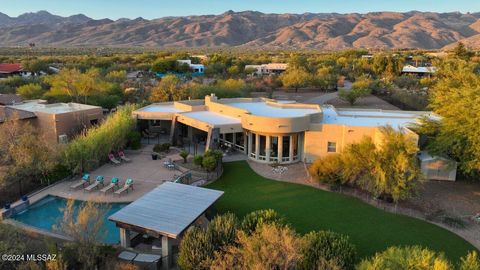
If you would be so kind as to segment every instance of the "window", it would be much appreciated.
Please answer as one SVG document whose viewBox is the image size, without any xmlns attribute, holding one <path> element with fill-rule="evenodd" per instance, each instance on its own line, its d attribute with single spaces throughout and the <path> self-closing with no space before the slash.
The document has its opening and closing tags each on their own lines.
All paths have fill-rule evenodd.
<svg viewBox="0 0 480 270">
<path fill-rule="evenodd" d="M 336 142 L 328 142 L 327 148 L 327 152 L 336 152 Z"/>
</svg>

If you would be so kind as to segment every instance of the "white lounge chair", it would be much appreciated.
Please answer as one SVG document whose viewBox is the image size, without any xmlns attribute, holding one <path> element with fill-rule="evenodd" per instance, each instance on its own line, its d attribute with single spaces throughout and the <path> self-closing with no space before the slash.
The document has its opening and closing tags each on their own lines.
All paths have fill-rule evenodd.
<svg viewBox="0 0 480 270">
<path fill-rule="evenodd" d="M 117 159 L 115 158 L 113 154 L 110 153 L 108 156 L 110 162 L 114 165 L 119 165 L 122 163 Z"/>
<path fill-rule="evenodd" d="M 124 153 L 123 151 L 119 151 L 118 154 L 119 158 L 123 161 L 125 162 L 129 162 L 132 160 L 128 158 L 127 158 Z"/>
<path fill-rule="evenodd" d="M 120 180 L 116 177 L 113 177 L 110 184 L 102 188 L 100 191 L 101 192 L 105 194 L 109 191 L 111 190 L 114 191 L 116 186 L 117 187 L 118 187 L 119 181 Z"/>
<path fill-rule="evenodd" d="M 83 187 L 85 185 L 89 185 L 90 183 L 90 175 L 88 174 L 84 174 L 84 175 L 80 181 L 70 186 L 70 188 L 75 190 L 76 189 L 80 187 Z"/>
<path fill-rule="evenodd" d="M 133 180 L 131 179 L 127 179 L 124 186 L 113 193 L 119 195 L 120 195 L 124 192 L 126 192 L 128 193 L 128 191 L 131 187 L 133 191 Z"/>
<path fill-rule="evenodd" d="M 102 176 L 97 176 L 96 179 L 96 181 L 90 185 L 85 188 L 84 191 L 90 191 L 95 188 L 98 188 L 100 184 L 101 185 L 103 186 L 104 184 L 104 177 Z"/>
</svg>

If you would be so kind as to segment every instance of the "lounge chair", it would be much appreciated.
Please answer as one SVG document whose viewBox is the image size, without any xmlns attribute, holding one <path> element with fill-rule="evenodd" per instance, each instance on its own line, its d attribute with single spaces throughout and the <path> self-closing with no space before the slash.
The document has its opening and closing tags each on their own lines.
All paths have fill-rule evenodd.
<svg viewBox="0 0 480 270">
<path fill-rule="evenodd" d="M 69 187 L 72 189 L 76 189 L 80 187 L 81 186 L 83 187 L 85 185 L 89 185 L 90 183 L 90 174 L 84 174 L 82 178 L 79 182 L 76 183 Z"/>
<path fill-rule="evenodd" d="M 110 161 L 113 165 L 120 165 L 121 162 L 117 159 L 115 157 L 111 152 L 108 156 L 108 157 Z"/>
<path fill-rule="evenodd" d="M 118 154 L 119 157 L 122 161 L 129 162 L 132 160 L 128 158 L 127 158 L 124 153 L 123 151 L 119 151 Z"/>
<path fill-rule="evenodd" d="M 101 192 L 106 194 L 107 192 L 111 190 L 114 191 L 116 186 L 117 187 L 118 187 L 119 181 L 120 180 L 116 177 L 113 177 L 110 184 L 102 188 L 100 191 Z"/>
<path fill-rule="evenodd" d="M 126 192 L 128 193 L 128 191 L 131 187 L 133 191 L 133 180 L 131 179 L 127 179 L 123 187 L 114 192 L 114 194 L 120 195 L 124 192 Z"/>
<path fill-rule="evenodd" d="M 101 185 L 104 186 L 104 177 L 99 175 L 99 176 L 96 177 L 96 181 L 84 189 L 84 191 L 90 191 L 95 188 L 98 188 L 100 184 Z"/>
</svg>

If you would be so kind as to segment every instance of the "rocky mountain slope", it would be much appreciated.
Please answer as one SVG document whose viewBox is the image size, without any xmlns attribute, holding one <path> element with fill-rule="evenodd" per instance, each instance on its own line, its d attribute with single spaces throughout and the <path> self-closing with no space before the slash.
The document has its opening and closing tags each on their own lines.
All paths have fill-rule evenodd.
<svg viewBox="0 0 480 270">
<path fill-rule="evenodd" d="M 311 48 L 327 50 L 335 50 L 349 48 L 410 48 L 439 49 L 462 40 L 469 45 L 480 46 L 480 13 L 447 13 L 409 12 L 405 13 L 385 12 L 378 12 L 363 14 L 310 13 L 300 14 L 266 14 L 252 11 L 238 12 L 229 11 L 219 15 L 213 15 L 178 17 L 167 17 L 150 20 L 141 18 L 112 20 L 108 19 L 96 20 L 89 18 L 82 14 L 65 17 L 53 15 L 45 11 L 34 13 L 27 13 L 14 18 L 0 13 L 0 46 L 23 46 L 29 43 L 34 43 L 38 46 L 132 46 L 155 47 L 200 47 L 241 46 L 279 48 Z"/>
</svg>

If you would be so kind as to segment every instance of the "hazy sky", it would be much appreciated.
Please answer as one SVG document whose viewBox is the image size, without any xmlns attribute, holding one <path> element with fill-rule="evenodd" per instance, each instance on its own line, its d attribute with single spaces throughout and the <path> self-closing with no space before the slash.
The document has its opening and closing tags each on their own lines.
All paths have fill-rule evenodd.
<svg viewBox="0 0 480 270">
<path fill-rule="evenodd" d="M 238 11 L 253 10 L 270 13 L 299 13 L 310 12 L 314 13 L 329 12 L 347 13 L 354 12 L 363 13 L 373 11 L 407 11 L 416 10 L 423 11 L 446 12 L 458 11 L 463 12 L 480 12 L 480 0 L 348 0 L 202 0 L 110 0 L 0 0 L 0 11 L 10 16 L 17 16 L 22 13 L 46 10 L 52 13 L 65 16 L 81 13 L 94 18 L 107 18 L 115 19 L 123 17 L 130 18 L 143 17 L 149 19 L 170 16 L 217 14 L 230 10 Z"/>
</svg>

